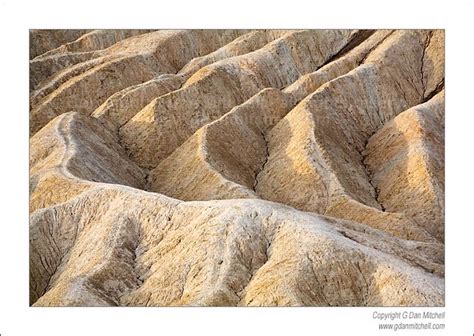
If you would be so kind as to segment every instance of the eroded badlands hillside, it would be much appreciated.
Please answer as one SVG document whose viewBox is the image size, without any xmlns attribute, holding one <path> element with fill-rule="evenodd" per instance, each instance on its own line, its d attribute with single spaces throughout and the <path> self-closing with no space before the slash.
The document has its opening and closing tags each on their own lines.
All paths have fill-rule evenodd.
<svg viewBox="0 0 474 336">
<path fill-rule="evenodd" d="M 444 305 L 444 32 L 436 30 L 171 30 L 94 30 L 44 31 L 30 31 L 30 304 L 37 306 L 166 306 L 170 305 L 347 306 Z"/>
</svg>

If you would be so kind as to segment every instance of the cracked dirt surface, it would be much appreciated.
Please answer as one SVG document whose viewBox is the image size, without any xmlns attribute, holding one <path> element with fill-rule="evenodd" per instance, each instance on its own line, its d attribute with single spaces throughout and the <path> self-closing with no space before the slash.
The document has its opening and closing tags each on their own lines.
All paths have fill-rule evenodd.
<svg viewBox="0 0 474 336">
<path fill-rule="evenodd" d="M 444 306 L 444 30 L 100 30 L 30 31 L 30 305 L 43 306 Z"/>
</svg>

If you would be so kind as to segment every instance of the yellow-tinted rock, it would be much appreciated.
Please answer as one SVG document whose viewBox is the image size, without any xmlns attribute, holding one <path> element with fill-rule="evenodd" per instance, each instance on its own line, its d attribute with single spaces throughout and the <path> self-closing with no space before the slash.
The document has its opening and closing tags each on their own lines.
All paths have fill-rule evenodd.
<svg viewBox="0 0 474 336">
<path fill-rule="evenodd" d="M 444 306 L 444 31 L 432 30 L 190 30 L 186 31 L 78 30 L 74 31 L 31 31 L 30 92 L 30 305 L 41 306 Z"/>
</svg>

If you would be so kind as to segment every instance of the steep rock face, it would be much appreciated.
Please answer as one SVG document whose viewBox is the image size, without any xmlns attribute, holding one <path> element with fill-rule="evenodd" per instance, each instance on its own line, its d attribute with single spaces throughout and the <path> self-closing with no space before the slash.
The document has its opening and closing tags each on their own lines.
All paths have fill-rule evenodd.
<svg viewBox="0 0 474 336">
<path fill-rule="evenodd" d="M 55 204 L 59 201 L 64 201 L 87 189 L 91 182 L 101 182 L 131 186 L 137 188 L 142 188 L 145 184 L 145 173 L 133 162 L 129 160 L 125 152 L 116 142 L 112 135 L 95 120 L 78 113 L 71 112 L 60 115 L 49 123 L 30 139 L 30 205 L 32 209 L 49 205 Z"/>
<path fill-rule="evenodd" d="M 200 69 L 185 83 L 181 89 L 156 99 L 147 106 L 120 129 L 123 142 L 130 150 L 132 157 L 143 166 L 149 168 L 154 167 L 180 145 L 200 127 L 216 119 L 236 105 L 240 104 L 265 87 L 283 88 L 295 81 L 302 74 L 308 73 L 322 65 L 346 45 L 350 39 L 352 31 L 344 30 L 342 31 L 299 31 L 284 36 L 253 52 L 223 60 Z"/>
<path fill-rule="evenodd" d="M 72 65 L 97 57 L 101 54 L 101 50 L 106 48 L 120 41 L 129 37 L 143 34 L 152 31 L 148 30 L 94 30 L 90 32 L 82 35 L 78 39 L 60 46 L 59 47 L 41 54 L 30 62 L 30 91 L 35 89 L 50 77 L 62 70 Z"/>
<path fill-rule="evenodd" d="M 37 30 L 30 30 L 30 59 L 33 59 L 39 55 L 41 55 L 50 50 L 58 47 L 64 44 L 72 41 L 87 33 L 87 30 Z"/>
<path fill-rule="evenodd" d="M 276 89 L 265 89 L 244 103 L 234 108 L 222 117 L 202 128 L 151 171 L 149 176 L 150 184 L 149 190 L 160 192 L 170 196 L 185 200 L 197 199 L 202 200 L 236 198 L 257 198 L 254 188 L 256 176 L 263 165 L 267 154 L 266 150 L 265 133 L 285 115 L 291 103 L 281 91 Z"/>
<path fill-rule="evenodd" d="M 379 202 L 389 211 L 403 212 L 410 215 L 418 224 L 440 240 L 444 240 L 444 144 L 443 140 L 444 126 L 444 90 L 425 103 L 403 112 L 389 122 L 369 139 L 365 155 L 365 161 L 372 175 L 373 184 L 377 186 Z"/>
<path fill-rule="evenodd" d="M 33 92 L 31 102 L 32 107 L 30 125 L 31 133 L 34 133 L 48 121 L 60 114 L 72 110 L 84 113 L 90 114 L 112 94 L 126 87 L 149 80 L 158 75 L 166 73 L 175 73 L 185 65 L 191 59 L 214 50 L 238 36 L 243 31 L 226 31 L 222 32 L 209 30 L 210 31 L 160 31 L 136 36 L 122 41 L 110 47 L 99 57 L 86 62 L 80 63 L 53 76 L 46 84 Z M 160 50 L 167 50 L 167 53 L 161 53 Z"/>
<path fill-rule="evenodd" d="M 348 73 L 326 83 L 296 106 L 289 114 L 272 129 L 269 139 L 269 158 L 261 177 L 257 192 L 264 198 L 292 205 L 298 208 L 366 223 L 374 227 L 381 228 L 401 237 L 420 240 L 430 240 L 430 235 L 411 218 L 407 218 L 404 214 L 386 212 L 379 202 L 377 189 L 364 163 L 363 154 L 370 136 L 386 123 L 408 107 L 416 105 L 424 100 L 423 79 L 431 77 L 419 71 L 425 51 L 423 42 L 431 32 L 425 31 L 402 31 L 393 33 L 365 57 L 364 63 Z M 400 53 L 411 53 L 406 57 L 400 57 Z M 408 45 L 418 46 L 408 49 Z"/>
<path fill-rule="evenodd" d="M 30 304 L 38 306 L 167 306 L 171 305 L 226 306 L 353 306 L 444 305 L 444 32 L 435 30 L 260 30 L 200 30 L 176 31 L 96 30 L 92 31 L 31 31 L 30 92 Z"/>
</svg>

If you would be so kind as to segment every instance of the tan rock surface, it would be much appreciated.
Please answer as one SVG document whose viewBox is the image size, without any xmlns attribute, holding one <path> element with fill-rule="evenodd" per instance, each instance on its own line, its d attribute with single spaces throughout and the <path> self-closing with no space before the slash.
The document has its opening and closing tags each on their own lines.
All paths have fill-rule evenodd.
<svg viewBox="0 0 474 336">
<path fill-rule="evenodd" d="M 185 305 L 208 306 L 444 306 L 444 32 L 423 30 L 368 31 L 360 30 L 270 30 L 106 31 L 31 31 L 30 158 L 30 304 L 37 306 L 153 306 Z"/>
<path fill-rule="evenodd" d="M 35 89 L 53 75 L 70 66 L 94 58 L 99 57 L 101 53 L 100 50 L 104 49 L 120 41 L 129 37 L 143 34 L 147 32 L 152 32 L 149 30 L 94 30 L 82 35 L 76 40 L 62 45 L 57 48 L 48 51 L 40 55 L 30 62 L 30 91 Z"/>
<path fill-rule="evenodd" d="M 141 83 L 161 74 L 170 73 L 175 73 L 194 57 L 211 52 L 244 32 L 235 30 L 223 31 L 206 30 L 208 31 L 159 31 L 132 37 L 121 41 L 108 48 L 97 58 L 77 64 L 60 72 L 31 94 L 31 110 L 30 129 L 32 134 L 36 132 L 50 120 L 59 114 L 73 110 L 84 113 L 90 114 L 112 94 L 129 86 Z M 166 53 L 159 52 L 167 49 Z"/>
<path fill-rule="evenodd" d="M 72 41 L 87 33 L 87 30 L 82 30 L 76 29 L 72 30 L 45 30 L 35 29 L 30 31 L 30 60 L 48 51 L 56 48 L 62 45 Z"/>
<path fill-rule="evenodd" d="M 182 88 L 154 100 L 119 130 L 125 146 L 130 149 L 131 156 L 144 167 L 151 168 L 155 166 L 179 146 L 199 128 L 223 115 L 234 106 L 244 102 L 263 88 L 270 87 L 281 89 L 292 83 L 302 74 L 308 73 L 322 65 L 347 44 L 353 32 L 349 30 L 340 31 L 298 31 L 283 36 L 255 51 L 223 60 L 202 68 L 186 81 Z"/>
</svg>

